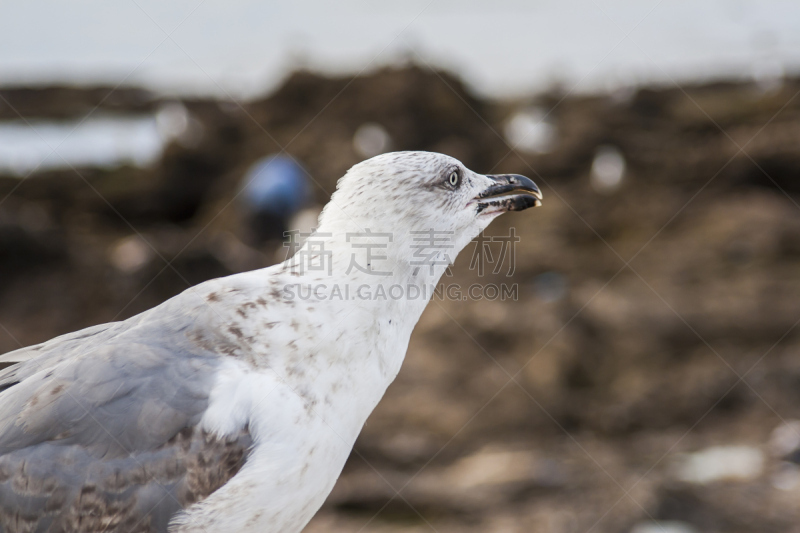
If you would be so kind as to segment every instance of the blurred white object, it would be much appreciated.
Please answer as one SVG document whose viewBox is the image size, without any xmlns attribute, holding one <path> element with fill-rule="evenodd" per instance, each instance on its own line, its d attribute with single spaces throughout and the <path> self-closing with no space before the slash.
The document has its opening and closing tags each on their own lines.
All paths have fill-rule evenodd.
<svg viewBox="0 0 800 533">
<path fill-rule="evenodd" d="M 176 140 L 183 145 L 187 147 L 192 147 L 197 145 L 202 137 L 202 124 L 196 120 L 182 103 L 178 102 L 171 102 L 161 106 L 156 113 L 155 117 L 157 129 L 163 140 L 167 141 Z"/>
<path fill-rule="evenodd" d="M 694 527 L 687 523 L 679 521 L 648 521 L 646 522 L 641 522 L 633 526 L 630 533 L 696 533 L 697 531 Z"/>
<path fill-rule="evenodd" d="M 722 480 L 751 480 L 761 475 L 764 467 L 764 455 L 759 449 L 742 445 L 711 447 L 701 451 L 679 457 L 675 465 L 675 477 L 681 481 L 698 484 L 705 484 Z"/>
<path fill-rule="evenodd" d="M 178 102 L 163 104 L 156 113 L 156 123 L 159 133 L 165 138 L 177 138 L 187 130 L 189 126 L 189 115 L 188 111 L 184 105 Z"/>
<path fill-rule="evenodd" d="M 785 491 L 791 491 L 797 489 L 800 484 L 800 467 L 790 462 L 781 461 L 777 470 L 771 477 L 771 483 L 774 488 Z"/>
<path fill-rule="evenodd" d="M 557 130 L 555 126 L 546 120 L 546 113 L 540 108 L 530 108 L 515 113 L 508 121 L 505 126 L 504 131 L 507 140 L 513 149 L 517 149 L 528 153 L 543 154 L 553 150 L 557 140 Z"/>
<path fill-rule="evenodd" d="M 626 161 L 621 151 L 614 146 L 608 145 L 602 145 L 597 148 L 592 164 L 590 178 L 592 186 L 597 192 L 604 193 L 608 193 L 618 189 L 621 184 L 625 174 L 626 166 Z"/>
<path fill-rule="evenodd" d="M 388 151 L 391 144 L 391 138 L 389 134 L 380 124 L 374 123 L 365 123 L 358 128 L 353 137 L 353 145 L 358 154 L 365 158 L 370 158 Z"/>
<path fill-rule="evenodd" d="M 800 448 L 800 421 L 795 420 L 791 420 L 775 428 L 772 433 L 769 444 L 773 454 L 778 457 L 784 457 L 790 454 Z"/>
<path fill-rule="evenodd" d="M 112 248 L 110 252 L 110 260 L 113 266 L 120 271 L 127 274 L 133 273 L 139 270 L 144 266 L 152 259 L 153 253 L 152 248 L 138 236 L 134 235 L 119 240 Z"/>
<path fill-rule="evenodd" d="M 449 480 L 452 485 L 464 489 L 471 488 L 482 485 L 498 485 L 527 480 L 535 476 L 538 463 L 534 455 L 526 451 L 488 450 L 483 450 L 474 454 L 461 459 L 450 468 Z"/>
</svg>

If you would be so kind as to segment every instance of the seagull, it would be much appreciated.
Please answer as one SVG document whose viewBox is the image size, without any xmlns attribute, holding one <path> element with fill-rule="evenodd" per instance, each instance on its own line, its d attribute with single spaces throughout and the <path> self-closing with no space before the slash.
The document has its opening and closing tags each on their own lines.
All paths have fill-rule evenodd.
<svg viewBox="0 0 800 533">
<path fill-rule="evenodd" d="M 458 253 L 500 214 L 541 205 L 541 192 L 531 179 L 517 175 L 480 175 L 449 156 L 426 152 L 394 152 L 380 155 L 355 165 L 339 181 L 316 229 L 287 261 L 273 266 L 204 282 L 128 320 L 95 326 L 8 354 L 2 359 L 21 362 L 0 372 L 0 533 L 33 532 L 261 532 L 300 532 L 319 509 L 333 487 L 366 420 L 400 370 L 413 329 L 430 298 L 432 288 Z"/>
</svg>

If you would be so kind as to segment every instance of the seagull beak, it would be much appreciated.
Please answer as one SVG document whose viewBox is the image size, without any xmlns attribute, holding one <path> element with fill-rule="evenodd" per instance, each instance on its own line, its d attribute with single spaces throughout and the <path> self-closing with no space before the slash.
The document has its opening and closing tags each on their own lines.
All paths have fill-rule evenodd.
<svg viewBox="0 0 800 533">
<path fill-rule="evenodd" d="M 509 174 L 502 175 L 486 175 L 493 182 L 489 187 L 478 194 L 473 200 L 477 205 L 477 213 L 482 214 L 491 214 L 512 211 L 521 211 L 533 207 L 541 206 L 542 194 L 537 185 L 530 179 L 521 175 Z"/>
</svg>

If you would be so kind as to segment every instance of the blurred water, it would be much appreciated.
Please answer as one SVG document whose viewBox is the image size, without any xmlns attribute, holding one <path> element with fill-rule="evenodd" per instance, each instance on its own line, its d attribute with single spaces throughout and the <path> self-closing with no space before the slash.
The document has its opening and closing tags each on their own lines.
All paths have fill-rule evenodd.
<svg viewBox="0 0 800 533">
<path fill-rule="evenodd" d="M 153 114 L 137 116 L 92 116 L 85 120 L 66 121 L 24 120 L 0 122 L 0 173 L 19 176 L 25 176 L 32 172 L 57 168 L 80 167 L 114 167 L 125 164 L 144 167 L 158 161 L 167 143 L 174 139 L 187 143 L 197 136 L 199 127 L 182 104 L 175 103 L 165 105 Z"/>
<path fill-rule="evenodd" d="M 787 71 L 796 71 L 800 65 L 800 2 L 773 0 L 536 0 L 412 0 L 389 2 L 301 0 L 296 2 L 255 2 L 248 0 L 188 0 L 123 2 L 38 0 L 29 2 L 0 2 L 0 84 L 62 82 L 139 84 L 166 92 L 251 96 L 275 86 L 288 71 L 298 67 L 348 74 L 402 60 L 453 68 L 482 94 L 496 96 L 521 94 L 559 82 L 578 91 L 591 91 L 651 81 L 667 83 L 724 76 L 752 77 L 768 86 Z"/>
<path fill-rule="evenodd" d="M 35 121 L 27 123 L 20 121 L 0 123 L 0 171 L 20 176 L 25 175 L 35 169 L 42 170 L 70 166 L 80 167 L 91 166 L 109 167 L 125 163 L 145 166 L 160 158 L 164 142 L 158 131 L 155 117 L 88 118 L 84 123 Z"/>
</svg>

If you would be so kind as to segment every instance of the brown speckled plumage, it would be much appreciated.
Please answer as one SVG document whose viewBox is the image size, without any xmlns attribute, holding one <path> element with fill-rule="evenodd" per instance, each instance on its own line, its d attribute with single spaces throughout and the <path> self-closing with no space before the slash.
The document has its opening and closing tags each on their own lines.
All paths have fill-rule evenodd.
<svg viewBox="0 0 800 533">
<path fill-rule="evenodd" d="M 165 532 L 170 519 L 180 510 L 204 499 L 231 479 L 243 466 L 252 443 L 249 432 L 245 430 L 234 436 L 222 439 L 193 428 L 184 428 L 162 446 L 149 452 L 132 454 L 128 457 L 102 460 L 75 446 L 60 446 L 48 443 L 0 456 L 0 533 L 115 532 L 146 533 Z"/>
</svg>

